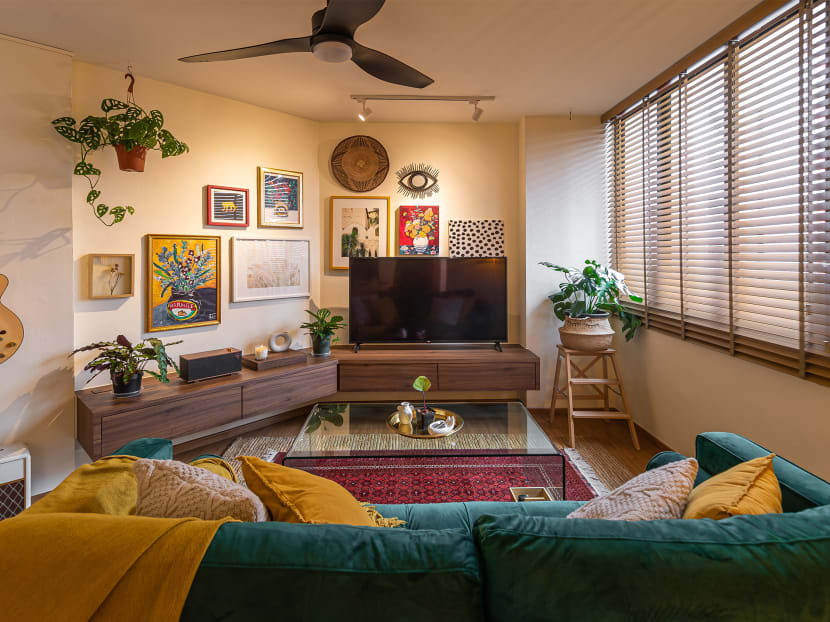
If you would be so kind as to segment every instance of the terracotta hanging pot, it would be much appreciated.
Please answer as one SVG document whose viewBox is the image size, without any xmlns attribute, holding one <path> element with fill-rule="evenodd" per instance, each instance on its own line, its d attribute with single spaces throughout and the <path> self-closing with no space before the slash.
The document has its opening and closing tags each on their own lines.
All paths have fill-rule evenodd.
<svg viewBox="0 0 830 622">
<path fill-rule="evenodd" d="M 145 163 L 147 148 L 142 146 L 136 146 L 128 151 L 123 144 L 117 144 L 115 147 L 120 170 L 128 172 L 143 172 L 145 167 Z"/>
<path fill-rule="evenodd" d="M 569 349 L 592 352 L 611 348 L 614 331 L 610 325 L 608 313 L 598 313 L 579 318 L 567 316 L 563 326 L 559 328 L 560 337 L 562 345 Z"/>
</svg>

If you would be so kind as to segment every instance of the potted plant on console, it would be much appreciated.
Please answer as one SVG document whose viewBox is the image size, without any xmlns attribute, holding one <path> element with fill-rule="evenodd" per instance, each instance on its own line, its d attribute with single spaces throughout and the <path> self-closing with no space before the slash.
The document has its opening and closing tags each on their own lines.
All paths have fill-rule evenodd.
<svg viewBox="0 0 830 622">
<path fill-rule="evenodd" d="M 118 335 L 115 341 L 97 342 L 74 350 L 70 356 L 80 352 L 95 350 L 100 351 L 83 369 L 94 373 L 87 383 L 104 371 L 109 371 L 113 387 L 113 392 L 116 397 L 134 397 L 140 393 L 142 386 L 142 378 L 145 371 L 162 383 L 168 383 L 167 369 L 170 365 L 178 374 L 178 367 L 166 352 L 166 347 L 180 343 L 181 341 L 162 343 L 160 339 L 151 338 L 133 345 L 124 335 Z M 158 372 L 146 369 L 147 364 L 154 361 L 158 367 Z"/>
<path fill-rule="evenodd" d="M 337 315 L 332 316 L 330 310 L 326 308 L 321 308 L 316 313 L 309 310 L 305 310 L 311 317 L 314 321 L 302 323 L 299 328 L 305 329 L 307 334 L 311 336 L 312 344 L 312 354 L 315 356 L 330 356 L 330 351 L 331 343 L 337 341 L 337 336 L 334 336 L 334 332 L 346 326 L 343 322 L 344 317 Z"/>
<path fill-rule="evenodd" d="M 614 332 L 609 322 L 610 314 L 620 318 L 626 340 L 630 340 L 642 322 L 638 316 L 625 309 L 620 299 L 624 295 L 633 302 L 640 303 L 643 299 L 629 290 L 624 280 L 624 275 L 592 260 L 586 260 L 584 269 L 565 267 L 545 262 L 540 264 L 565 275 L 566 282 L 560 284 L 560 290 L 549 297 L 554 307 L 554 315 L 565 324 L 559 330 L 562 345 L 571 349 L 583 351 L 598 351 L 610 348 Z"/>
</svg>

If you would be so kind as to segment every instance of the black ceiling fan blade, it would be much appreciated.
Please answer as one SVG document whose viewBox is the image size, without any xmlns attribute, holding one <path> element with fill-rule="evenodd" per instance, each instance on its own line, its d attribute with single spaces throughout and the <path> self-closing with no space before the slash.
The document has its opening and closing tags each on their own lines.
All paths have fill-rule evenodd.
<svg viewBox="0 0 830 622">
<path fill-rule="evenodd" d="M 285 39 L 263 44 L 214 52 L 184 57 L 178 60 L 185 62 L 205 62 L 234 60 L 276 54 L 300 52 L 311 52 L 311 46 L 310 37 L 298 37 L 300 38 Z"/>
<path fill-rule="evenodd" d="M 319 31 L 321 33 L 332 33 L 345 35 L 351 37 L 357 28 L 375 16 L 384 4 L 385 0 L 328 0 L 328 2 Z"/>
<path fill-rule="evenodd" d="M 375 77 L 388 82 L 415 88 L 423 88 L 433 83 L 432 79 L 417 70 L 394 58 L 385 54 L 354 42 L 352 60 L 362 69 Z"/>
</svg>

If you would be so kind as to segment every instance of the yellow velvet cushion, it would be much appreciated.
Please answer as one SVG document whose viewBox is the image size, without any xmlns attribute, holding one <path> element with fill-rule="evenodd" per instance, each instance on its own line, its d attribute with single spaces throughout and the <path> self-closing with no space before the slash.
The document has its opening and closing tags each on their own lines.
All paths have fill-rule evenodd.
<svg viewBox="0 0 830 622">
<path fill-rule="evenodd" d="M 377 526 L 358 501 L 345 488 L 330 480 L 299 470 L 272 463 L 250 456 L 236 458 L 240 461 L 243 476 L 249 488 L 262 500 L 274 521 L 295 523 L 340 524 L 360 526 Z"/>
<path fill-rule="evenodd" d="M 774 453 L 742 463 L 707 480 L 693 489 L 690 495 L 683 515 L 683 519 L 692 519 L 709 518 L 717 520 L 736 515 L 778 513 L 782 512 L 782 496 L 779 484 L 772 465 Z"/>
<path fill-rule="evenodd" d="M 199 467 L 209 471 L 233 482 L 238 484 L 238 479 L 231 465 L 223 459 L 218 457 L 205 457 L 189 462 L 189 466 Z"/>
</svg>

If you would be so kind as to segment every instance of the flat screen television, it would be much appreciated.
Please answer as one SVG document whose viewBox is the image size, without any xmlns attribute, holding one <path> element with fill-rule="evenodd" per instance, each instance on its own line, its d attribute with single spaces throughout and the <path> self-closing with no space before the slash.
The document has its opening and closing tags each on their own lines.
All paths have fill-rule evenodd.
<svg viewBox="0 0 830 622">
<path fill-rule="evenodd" d="M 390 257 L 386 258 L 351 258 L 349 266 L 349 333 L 351 344 L 392 342 L 505 342 L 507 338 L 507 270 L 505 258 Z"/>
</svg>

